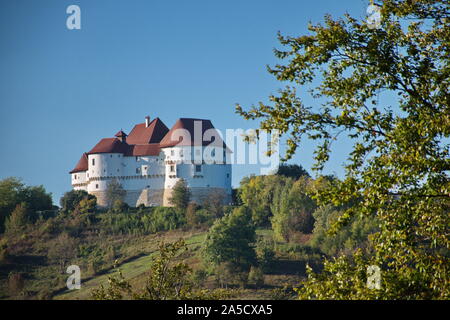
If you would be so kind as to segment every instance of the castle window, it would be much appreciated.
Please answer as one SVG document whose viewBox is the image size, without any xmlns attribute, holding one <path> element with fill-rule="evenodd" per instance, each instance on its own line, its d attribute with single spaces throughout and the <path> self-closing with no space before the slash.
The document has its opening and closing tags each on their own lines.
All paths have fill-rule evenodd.
<svg viewBox="0 0 450 320">
<path fill-rule="evenodd" d="M 77 175 L 75 173 L 74 178 L 75 179 L 77 179 Z"/>
<path fill-rule="evenodd" d="M 139 174 L 140 172 L 140 168 L 136 168 L 136 174 Z"/>
<path fill-rule="evenodd" d="M 196 174 L 197 172 L 201 172 L 201 165 L 195 165 L 195 170 Z"/>
<path fill-rule="evenodd" d="M 231 177 L 230 176 L 229 172 L 228 174 L 227 172 L 227 178 Z"/>
<path fill-rule="evenodd" d="M 98 183 L 97 185 L 96 183 L 96 189 L 100 188 L 99 187 Z"/>
<path fill-rule="evenodd" d="M 211 153 L 211 156 L 214 157 L 215 157 L 215 149 L 213 149 Z"/>
<path fill-rule="evenodd" d="M 92 166 L 95 166 L 95 159 L 92 159 Z"/>
<path fill-rule="evenodd" d="M 171 150 L 171 156 L 174 156 L 174 150 Z"/>
<path fill-rule="evenodd" d="M 170 172 L 175 172 L 175 167 L 176 166 L 172 165 L 170 167 Z"/>
<path fill-rule="evenodd" d="M 114 156 L 111 154 L 110 157 L 111 158 Z"/>
</svg>

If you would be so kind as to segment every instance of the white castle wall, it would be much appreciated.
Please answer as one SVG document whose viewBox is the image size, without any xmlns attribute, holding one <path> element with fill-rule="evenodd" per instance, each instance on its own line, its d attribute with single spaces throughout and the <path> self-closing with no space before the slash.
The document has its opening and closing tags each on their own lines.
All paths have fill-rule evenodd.
<svg viewBox="0 0 450 320">
<path fill-rule="evenodd" d="M 76 190 L 83 190 L 87 191 L 87 181 L 86 172 L 79 172 L 75 173 L 72 173 L 71 176 L 71 183 L 75 191 Z"/>
<path fill-rule="evenodd" d="M 218 190 L 225 193 L 227 203 L 231 198 L 231 165 L 223 162 L 230 155 L 222 148 L 217 148 L 213 151 L 207 147 L 181 147 L 164 148 L 159 156 L 130 157 L 115 153 L 88 154 L 88 171 L 72 174 L 72 184 L 76 190 L 84 190 L 97 196 L 99 206 L 106 206 L 106 192 L 108 184 L 114 179 L 118 180 L 127 192 L 125 200 L 130 206 L 136 206 L 142 203 L 146 205 L 170 205 L 169 200 L 172 189 L 180 178 L 184 179 L 191 190 L 193 200 L 199 202 L 211 191 Z M 200 171 L 196 172 L 196 165 L 200 165 Z"/>
</svg>

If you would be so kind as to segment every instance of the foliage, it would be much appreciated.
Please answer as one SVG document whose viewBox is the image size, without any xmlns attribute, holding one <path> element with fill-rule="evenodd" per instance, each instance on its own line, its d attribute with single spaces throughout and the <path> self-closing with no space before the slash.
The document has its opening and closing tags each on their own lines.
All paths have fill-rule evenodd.
<svg viewBox="0 0 450 320">
<path fill-rule="evenodd" d="M 53 242 L 48 251 L 48 258 L 57 262 L 59 266 L 60 273 L 65 273 L 65 267 L 71 260 L 75 258 L 77 254 L 78 248 L 77 240 L 69 235 L 67 232 L 63 232 Z"/>
<path fill-rule="evenodd" d="M 262 239 L 258 239 L 258 241 L 256 247 L 256 252 L 258 264 L 259 268 L 264 272 L 269 272 L 273 270 L 275 258 L 274 242 Z"/>
<path fill-rule="evenodd" d="M 260 269 L 262 268 L 252 266 L 249 273 L 248 277 L 248 281 L 253 284 L 254 284 L 258 287 L 261 287 L 263 284 L 264 286 L 264 275 L 262 270 Z"/>
<path fill-rule="evenodd" d="M 30 222 L 35 222 L 37 218 L 36 212 L 53 209 L 52 199 L 51 194 L 46 192 L 43 186 L 25 186 L 18 178 L 12 177 L 0 180 L 0 234 L 4 229 L 4 224 L 6 220 L 18 204 L 26 203 L 30 214 L 29 216 Z"/>
<path fill-rule="evenodd" d="M 217 220 L 210 229 L 207 236 L 204 247 L 204 255 L 205 261 L 209 262 L 216 266 L 222 263 L 227 262 L 231 264 L 233 268 L 249 271 L 251 265 L 256 264 L 256 254 L 253 245 L 256 239 L 255 227 L 253 226 L 248 208 L 240 207 L 234 210 L 233 213 Z"/>
<path fill-rule="evenodd" d="M 152 207 L 149 212 L 133 213 L 107 213 L 99 216 L 100 221 L 101 219 L 102 232 L 109 234 L 127 234 L 142 235 L 155 233 L 161 231 L 173 230 L 185 224 L 185 218 L 183 214 L 173 208 L 167 207 Z"/>
<path fill-rule="evenodd" d="M 212 190 L 203 201 L 202 206 L 203 207 L 210 212 L 213 216 L 217 218 L 221 218 L 224 214 L 224 208 L 225 195 L 223 191 L 216 190 Z"/>
<path fill-rule="evenodd" d="M 29 215 L 29 210 L 26 203 L 22 202 L 22 203 L 18 204 L 14 210 L 8 218 L 6 219 L 5 224 L 5 230 L 7 233 L 10 232 L 18 232 L 22 229 L 30 222 Z"/>
<path fill-rule="evenodd" d="M 9 294 L 12 296 L 16 296 L 20 294 L 24 288 L 25 287 L 25 283 L 24 274 L 19 272 L 11 272 L 8 276 L 8 284 Z"/>
<path fill-rule="evenodd" d="M 173 243 L 166 244 L 160 243 L 158 256 L 152 262 L 150 266 L 150 273 L 146 281 L 145 287 L 141 290 L 135 291 L 119 270 L 119 277 L 110 277 L 108 281 L 109 285 L 106 289 L 102 284 L 99 288 L 92 291 L 92 297 L 97 300 L 119 300 L 124 298 L 142 300 L 168 300 L 191 299 L 216 299 L 222 296 L 211 294 L 203 290 L 194 289 L 191 279 L 192 270 L 185 262 L 176 262 L 176 258 L 186 251 L 187 247 L 183 239 L 181 239 Z"/>
<path fill-rule="evenodd" d="M 96 199 L 96 197 L 87 193 L 86 191 L 82 190 L 72 190 L 67 192 L 62 196 L 60 200 L 61 212 L 66 213 L 70 213 L 74 211 L 75 209 L 83 199 L 88 198 L 89 200 L 94 199 Z"/>
<path fill-rule="evenodd" d="M 84 214 L 89 214 L 94 213 L 97 206 L 97 200 L 95 196 L 87 196 L 89 197 L 84 197 L 78 204 L 75 209 L 76 214 L 77 213 Z M 116 200 L 119 201 L 121 200 Z"/>
<path fill-rule="evenodd" d="M 296 181 L 288 180 L 286 184 L 280 188 L 276 188 L 271 206 L 273 214 L 271 221 L 276 239 L 289 241 L 291 236 L 296 232 L 307 233 L 311 233 L 314 221 L 312 214 L 316 206 L 315 203 L 308 194 L 308 190 L 310 182 L 309 178 L 304 176 Z"/>
<path fill-rule="evenodd" d="M 127 212 L 129 208 L 128 204 L 121 199 L 116 199 L 113 204 L 112 209 L 113 212 L 118 213 L 123 213 Z"/>
<path fill-rule="evenodd" d="M 275 50 L 276 57 L 289 60 L 268 70 L 280 81 L 288 81 L 301 88 L 301 92 L 310 92 L 320 105 L 316 107 L 307 106 L 294 87 L 289 85 L 276 96 L 270 96 L 271 105 L 261 103 L 247 112 L 238 105 L 236 111 L 247 119 L 261 119 L 261 130 L 277 129 L 283 134 L 288 135 L 285 159 L 290 158 L 304 137 L 319 141 L 315 154 L 315 170 L 321 170 L 329 159 L 332 142 L 344 133 L 352 144 L 349 160 L 345 165 L 346 175 L 344 180 L 333 182 L 317 195 L 320 205 L 346 206 L 335 227 L 347 224 L 357 215 L 377 216 L 380 230 L 372 236 L 374 254 L 370 262 L 356 255 L 351 259 L 341 259 L 329 262 L 323 275 L 311 276 L 300 291 L 300 297 L 325 298 L 388 298 L 415 299 L 448 298 L 450 294 L 449 283 L 449 241 L 448 232 L 450 203 L 449 158 L 450 114 L 448 89 L 450 77 L 448 70 L 450 53 L 449 18 L 448 6 L 443 0 L 384 0 L 380 6 L 381 15 L 378 27 L 347 15 L 340 20 L 325 16 L 325 24 L 309 25 L 310 34 L 296 37 L 278 36 L 286 50 Z M 365 269 L 369 263 L 382 267 L 383 282 L 381 292 L 368 292 L 364 284 Z M 385 97 L 396 98 L 396 106 L 392 107 L 383 102 Z"/>
<path fill-rule="evenodd" d="M 292 178 L 297 181 L 300 177 L 310 177 L 309 173 L 300 165 L 296 164 L 289 164 L 281 163 L 276 172 L 276 175 L 279 175 Z"/>
<path fill-rule="evenodd" d="M 7 262 L 8 260 L 9 254 L 8 250 L 8 246 L 7 239 L 3 238 L 5 239 L 0 239 L 0 265 Z"/>
<path fill-rule="evenodd" d="M 251 211 L 254 224 L 262 227 L 270 225 L 270 219 L 273 214 L 271 208 L 276 190 L 282 189 L 287 184 L 291 183 L 293 179 L 286 178 L 282 176 L 272 175 L 266 176 L 253 176 L 242 179 L 239 190 L 239 194 L 244 206 L 247 206 Z"/>
<path fill-rule="evenodd" d="M 311 246 L 318 248 L 324 253 L 329 256 L 336 256 L 340 254 L 349 254 L 353 253 L 355 249 L 360 248 L 366 250 L 370 244 L 368 240 L 368 235 L 375 233 L 378 229 L 378 225 L 379 223 L 376 218 L 370 217 L 355 217 L 345 226 L 333 233 L 328 232 L 332 226 L 342 214 L 341 210 L 339 210 L 331 206 L 325 206 L 317 209 L 314 213 L 315 222 L 313 236 L 310 242 Z"/>
<path fill-rule="evenodd" d="M 172 195 L 169 201 L 173 206 L 179 210 L 185 210 L 187 207 L 190 201 L 191 194 L 189 189 L 184 179 L 179 179 L 172 190 Z"/>
<path fill-rule="evenodd" d="M 123 201 L 126 194 L 126 192 L 123 188 L 119 181 L 117 179 L 113 179 L 108 183 L 106 191 L 106 197 L 107 207 L 111 209 L 115 202 L 115 201 L 119 200 Z"/>
</svg>

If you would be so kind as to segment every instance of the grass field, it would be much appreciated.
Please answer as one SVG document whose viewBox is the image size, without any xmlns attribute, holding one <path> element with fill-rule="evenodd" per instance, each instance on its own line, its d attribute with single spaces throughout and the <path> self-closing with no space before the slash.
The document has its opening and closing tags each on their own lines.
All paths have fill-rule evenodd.
<svg viewBox="0 0 450 320">
<path fill-rule="evenodd" d="M 117 269 L 121 270 L 125 278 L 129 280 L 134 285 L 138 286 L 144 283 L 146 274 L 148 272 L 150 263 L 157 252 L 158 242 L 162 240 L 166 242 L 171 242 L 180 238 L 184 238 L 190 250 L 195 252 L 201 244 L 206 236 L 206 232 L 192 232 L 171 231 L 155 235 L 151 235 L 144 240 L 148 241 L 146 247 L 146 252 L 130 259 L 126 262 L 117 264 L 116 269 L 112 269 L 107 272 L 97 276 L 86 279 L 82 279 L 81 289 L 69 291 L 67 290 L 53 297 L 55 299 L 83 299 L 90 299 L 91 291 L 101 285 L 106 285 L 108 281 L 108 277 L 117 273 Z M 190 264 L 192 267 L 192 262 L 196 260 L 196 253 L 190 258 L 191 262 Z"/>
<path fill-rule="evenodd" d="M 117 273 L 117 269 L 121 270 L 124 277 L 136 288 L 142 287 L 144 285 L 150 264 L 157 251 L 159 241 L 170 242 L 174 241 L 180 238 L 184 238 L 188 246 L 189 254 L 182 259 L 194 270 L 203 266 L 201 258 L 201 248 L 206 236 L 206 232 L 198 231 L 194 231 L 184 232 L 179 230 L 175 230 L 145 237 L 143 240 L 136 243 L 136 247 L 132 251 L 143 250 L 138 254 L 129 258 L 124 262 L 118 264 L 115 269 L 111 269 L 97 276 L 82 279 L 81 289 L 69 291 L 67 290 L 61 292 L 54 296 L 53 299 L 62 300 L 68 299 L 71 300 L 82 300 L 91 298 L 91 291 L 101 285 L 106 285 L 108 281 L 108 277 Z M 257 289 L 250 286 L 248 288 L 239 290 L 239 295 L 233 298 L 240 299 L 271 299 L 276 298 L 276 290 L 280 291 L 284 288 L 289 287 L 295 287 L 304 276 L 305 263 L 288 257 L 281 257 L 276 263 L 277 272 L 270 273 L 265 275 L 265 283 L 263 287 Z M 259 237 L 270 237 L 272 232 L 271 230 L 256 230 Z M 215 286 L 214 279 L 211 275 L 205 283 L 205 287 L 211 288 Z"/>
</svg>

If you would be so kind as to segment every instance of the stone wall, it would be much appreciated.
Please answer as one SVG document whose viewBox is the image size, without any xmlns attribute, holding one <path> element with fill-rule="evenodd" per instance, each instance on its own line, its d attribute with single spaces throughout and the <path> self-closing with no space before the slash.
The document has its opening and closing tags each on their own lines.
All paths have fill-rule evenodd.
<svg viewBox="0 0 450 320">
<path fill-rule="evenodd" d="M 141 190 L 127 190 L 124 200 L 128 205 L 132 207 L 136 207 L 143 203 L 146 206 L 158 206 L 163 205 L 164 189 L 143 189 Z M 105 191 L 93 191 L 89 193 L 97 196 L 97 205 L 100 207 L 107 207 L 107 199 Z"/>
<path fill-rule="evenodd" d="M 136 207 L 143 203 L 146 206 L 172 206 L 169 199 L 171 198 L 173 189 L 143 189 L 141 190 L 127 190 L 124 200 L 130 207 Z M 190 188 L 191 194 L 191 201 L 201 204 L 209 197 L 213 196 L 217 193 L 222 195 L 224 204 L 229 204 L 231 201 L 231 195 L 226 193 L 226 190 L 222 188 Z M 100 207 L 107 207 L 107 199 L 105 191 L 93 191 L 89 193 L 97 196 L 97 205 Z"/>
<path fill-rule="evenodd" d="M 226 190 L 222 188 L 189 188 L 191 192 L 191 201 L 201 205 L 208 197 L 213 196 L 217 193 L 223 197 L 223 204 L 227 204 L 231 203 L 231 195 L 226 193 Z M 163 206 L 172 206 L 170 203 L 170 199 L 172 195 L 172 189 L 165 189 L 164 192 Z"/>
</svg>

